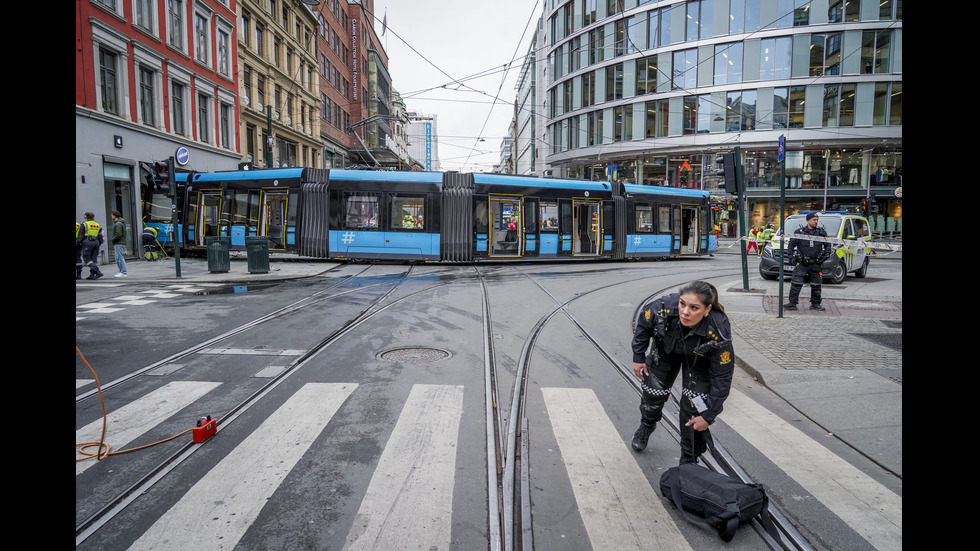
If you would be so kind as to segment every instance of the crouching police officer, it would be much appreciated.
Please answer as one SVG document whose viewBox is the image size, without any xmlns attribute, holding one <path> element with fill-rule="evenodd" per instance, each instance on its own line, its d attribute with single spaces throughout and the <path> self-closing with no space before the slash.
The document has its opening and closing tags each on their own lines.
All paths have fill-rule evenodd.
<svg viewBox="0 0 980 551">
<path fill-rule="evenodd" d="M 806 225 L 797 229 L 790 239 L 785 253 L 794 265 L 792 280 L 788 301 L 783 307 L 788 310 L 796 310 L 799 297 L 802 287 L 808 275 L 810 280 L 811 302 L 810 308 L 814 310 L 825 310 L 821 303 L 822 264 L 832 255 L 832 248 L 830 243 L 823 239 L 815 240 L 811 237 L 827 238 L 828 234 L 822 226 L 818 226 L 819 218 L 816 213 L 808 213 L 806 217 Z"/>
<path fill-rule="evenodd" d="M 645 450 L 650 435 L 662 417 L 663 409 L 678 372 L 682 370 L 682 397 L 680 401 L 681 463 L 695 463 L 707 447 L 703 433 L 721 412 L 723 404 L 730 392 L 734 368 L 734 358 L 729 320 L 718 300 L 718 294 L 714 285 L 701 281 L 694 281 L 680 289 L 679 293 L 663 296 L 644 306 L 636 324 L 632 345 L 634 374 L 642 380 L 641 423 L 630 444 L 637 451 Z M 645 355 L 649 346 L 651 354 Z"/>
</svg>

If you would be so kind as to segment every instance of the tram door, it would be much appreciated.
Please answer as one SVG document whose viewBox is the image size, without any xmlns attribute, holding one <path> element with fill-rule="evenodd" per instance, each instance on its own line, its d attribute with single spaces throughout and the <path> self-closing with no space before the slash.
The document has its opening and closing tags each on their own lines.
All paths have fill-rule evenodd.
<svg viewBox="0 0 980 551">
<path fill-rule="evenodd" d="M 287 217 L 288 190 L 279 190 L 271 191 L 265 190 L 263 194 L 261 203 L 260 222 L 261 233 L 269 237 L 269 250 L 284 250 L 286 245 Z"/>
<path fill-rule="evenodd" d="M 592 255 L 597 255 L 602 251 L 601 230 L 601 210 L 599 201 L 581 201 L 573 200 L 575 238 L 573 242 L 573 254 L 585 256 Z"/>
<path fill-rule="evenodd" d="M 698 229 L 700 225 L 699 222 L 699 212 L 697 206 L 691 205 L 681 205 L 682 217 L 682 231 L 681 254 L 695 254 L 699 251 L 700 238 Z"/>
<path fill-rule="evenodd" d="M 521 220 L 521 197 L 490 197 L 490 256 L 520 256 L 522 252 L 521 246 L 523 231 L 523 224 Z"/>
<path fill-rule="evenodd" d="M 221 235 L 221 209 L 222 199 L 220 191 L 200 191 L 198 198 L 195 234 L 195 244 L 199 246 L 206 246 L 206 237 L 217 237 Z"/>
</svg>

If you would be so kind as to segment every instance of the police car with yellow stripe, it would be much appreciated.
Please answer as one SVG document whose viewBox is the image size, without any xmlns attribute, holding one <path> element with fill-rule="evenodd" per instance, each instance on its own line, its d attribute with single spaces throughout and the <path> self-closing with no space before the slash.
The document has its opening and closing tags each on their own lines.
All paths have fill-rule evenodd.
<svg viewBox="0 0 980 551">
<path fill-rule="evenodd" d="M 843 212 L 819 212 L 819 225 L 825 229 L 834 252 L 824 263 L 822 269 L 823 283 L 841 284 L 849 272 L 855 277 L 860 278 L 866 277 L 871 251 L 871 229 L 868 221 L 865 217 L 855 214 Z M 761 276 L 765 279 L 776 279 L 779 275 L 779 261 L 783 257 L 782 252 L 798 228 L 806 226 L 805 212 L 786 217 L 782 228 L 778 229 L 770 242 L 766 243 L 761 258 L 759 269 Z M 792 276 L 793 268 L 786 258 L 784 269 L 784 277 Z M 782 239 L 784 227 L 787 231 L 789 238 Z"/>
</svg>

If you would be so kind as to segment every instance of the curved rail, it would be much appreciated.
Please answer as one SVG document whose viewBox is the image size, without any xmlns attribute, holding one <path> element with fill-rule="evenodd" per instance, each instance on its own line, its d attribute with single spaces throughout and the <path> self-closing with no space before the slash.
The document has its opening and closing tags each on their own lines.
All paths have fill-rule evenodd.
<svg viewBox="0 0 980 551">
<path fill-rule="evenodd" d="M 357 315 L 331 334 L 321 340 L 289 365 L 286 369 L 242 401 L 217 422 L 219 432 L 286 379 L 318 354 L 355 328 L 394 305 L 446 284 L 440 283 L 419 290 L 392 301 L 384 306 L 377 307 L 385 300 L 407 279 L 412 270 L 411 266 L 400 279 L 386 292 L 374 300 Z M 198 449 L 199 444 L 188 442 L 178 450 L 93 514 L 76 526 L 76 546 L 80 544 L 190 456 Z M 289 307 L 276 313 L 281 316 Z M 260 320 L 268 321 L 266 316 Z"/>
</svg>

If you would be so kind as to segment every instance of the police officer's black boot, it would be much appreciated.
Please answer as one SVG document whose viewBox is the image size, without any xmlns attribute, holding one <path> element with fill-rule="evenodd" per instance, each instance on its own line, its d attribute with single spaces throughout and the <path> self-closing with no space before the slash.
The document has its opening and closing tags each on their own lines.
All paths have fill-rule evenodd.
<svg viewBox="0 0 980 551">
<path fill-rule="evenodd" d="M 694 463 L 694 464 L 698 463 L 698 456 L 690 455 L 683 451 L 680 459 L 679 464 L 684 465 L 682 464 Z"/>
<path fill-rule="evenodd" d="M 647 426 L 647 425 L 641 422 L 639 427 L 634 434 L 632 445 L 633 449 L 637 451 L 643 451 L 647 446 L 650 434 L 654 432 L 656 425 Z"/>
</svg>

